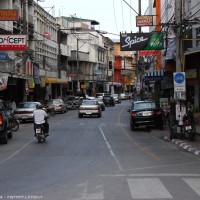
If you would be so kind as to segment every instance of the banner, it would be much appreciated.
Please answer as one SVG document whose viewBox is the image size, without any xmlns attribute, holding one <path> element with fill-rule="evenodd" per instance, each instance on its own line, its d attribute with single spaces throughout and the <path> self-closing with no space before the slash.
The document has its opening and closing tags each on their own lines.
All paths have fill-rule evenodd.
<svg viewBox="0 0 200 200">
<path fill-rule="evenodd" d="M 164 45 L 163 34 L 162 32 L 155 32 L 153 33 L 120 33 L 120 50 L 123 51 L 131 51 L 148 50 L 160 50 L 164 49 Z"/>
<path fill-rule="evenodd" d="M 0 77 L 0 91 L 7 89 L 8 76 L 3 76 L 5 77 Z"/>
</svg>

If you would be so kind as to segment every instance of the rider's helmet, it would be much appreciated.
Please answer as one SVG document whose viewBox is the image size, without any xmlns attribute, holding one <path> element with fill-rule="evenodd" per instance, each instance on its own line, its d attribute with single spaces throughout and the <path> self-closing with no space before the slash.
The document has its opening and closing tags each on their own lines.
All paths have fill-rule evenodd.
<svg viewBox="0 0 200 200">
<path fill-rule="evenodd" d="M 36 107 L 36 109 L 43 109 L 43 106 L 40 104 L 39 103 Z"/>
</svg>

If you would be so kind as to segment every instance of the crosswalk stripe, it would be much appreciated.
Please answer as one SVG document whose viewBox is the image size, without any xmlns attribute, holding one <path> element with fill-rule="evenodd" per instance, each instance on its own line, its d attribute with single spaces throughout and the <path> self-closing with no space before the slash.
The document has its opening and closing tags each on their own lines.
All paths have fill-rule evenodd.
<svg viewBox="0 0 200 200">
<path fill-rule="evenodd" d="M 183 180 L 197 193 L 200 197 L 200 178 L 183 178 Z"/>
<path fill-rule="evenodd" d="M 127 179 L 130 191 L 133 199 L 152 199 L 169 198 L 169 199 L 173 198 L 171 194 L 168 191 L 163 184 L 158 178 L 136 178 L 132 179 Z"/>
</svg>

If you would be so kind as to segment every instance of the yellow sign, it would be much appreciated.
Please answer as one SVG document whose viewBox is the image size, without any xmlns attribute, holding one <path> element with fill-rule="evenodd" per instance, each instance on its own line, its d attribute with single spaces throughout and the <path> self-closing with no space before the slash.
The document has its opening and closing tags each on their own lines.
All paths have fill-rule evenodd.
<svg viewBox="0 0 200 200">
<path fill-rule="evenodd" d="M 81 89 L 86 89 L 87 87 L 85 84 L 83 85 L 81 85 Z"/>
</svg>

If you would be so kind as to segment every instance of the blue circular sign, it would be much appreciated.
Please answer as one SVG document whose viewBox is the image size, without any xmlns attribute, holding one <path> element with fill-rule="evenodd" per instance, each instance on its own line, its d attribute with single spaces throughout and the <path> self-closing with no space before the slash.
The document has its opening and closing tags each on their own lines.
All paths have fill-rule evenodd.
<svg viewBox="0 0 200 200">
<path fill-rule="evenodd" d="M 180 84 L 184 83 L 185 79 L 185 77 L 183 73 L 176 73 L 174 77 L 175 82 L 179 84 Z"/>
</svg>

